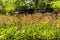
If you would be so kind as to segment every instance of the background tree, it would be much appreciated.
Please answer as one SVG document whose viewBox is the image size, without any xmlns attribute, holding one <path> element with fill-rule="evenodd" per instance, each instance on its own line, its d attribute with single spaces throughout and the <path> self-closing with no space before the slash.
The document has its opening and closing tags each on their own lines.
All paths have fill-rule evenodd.
<svg viewBox="0 0 60 40">
<path fill-rule="evenodd" d="M 15 9 L 16 8 L 15 5 L 16 0 L 1 0 L 3 6 L 2 6 L 6 12 L 7 15 L 9 12 L 13 12 Z"/>
</svg>

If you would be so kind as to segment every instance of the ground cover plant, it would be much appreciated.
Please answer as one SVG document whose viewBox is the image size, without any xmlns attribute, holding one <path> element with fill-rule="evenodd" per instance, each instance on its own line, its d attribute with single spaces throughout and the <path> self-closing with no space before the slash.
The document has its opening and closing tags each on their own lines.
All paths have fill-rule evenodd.
<svg viewBox="0 0 60 40">
<path fill-rule="evenodd" d="M 57 19 L 54 13 L 54 17 L 52 16 L 53 15 L 48 13 L 44 14 L 38 13 L 36 14 L 31 14 L 33 15 L 29 14 L 21 14 L 18 16 L 13 16 L 15 15 L 11 16 L 6 16 L 4 15 L 0 16 L 0 40 L 59 40 L 60 38 L 60 20 L 59 22 L 60 19 L 57 15 Z"/>
<path fill-rule="evenodd" d="M 60 40 L 60 0 L 0 0 L 0 40 Z"/>
</svg>

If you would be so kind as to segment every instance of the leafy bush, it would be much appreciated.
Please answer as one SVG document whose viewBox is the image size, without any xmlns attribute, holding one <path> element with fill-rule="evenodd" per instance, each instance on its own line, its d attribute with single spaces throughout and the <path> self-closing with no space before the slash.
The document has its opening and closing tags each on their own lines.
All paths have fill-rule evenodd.
<svg viewBox="0 0 60 40">
<path fill-rule="evenodd" d="M 47 28 L 48 26 L 47 24 L 46 27 L 44 26 L 40 28 L 40 26 L 38 27 L 34 25 L 36 24 L 31 24 L 29 25 L 23 25 L 19 27 L 21 28 L 17 29 L 17 27 L 13 27 L 13 26 L 9 28 L 5 29 L 1 29 L 0 32 L 1 30 L 0 35 L 0 40 L 53 40 L 51 39 L 55 40 L 56 38 L 59 39 L 60 38 L 59 34 L 60 35 L 59 29 L 55 29 L 55 26 L 54 28 L 52 24 L 52 26 L 48 25 L 51 27 Z"/>
<path fill-rule="evenodd" d="M 6 19 L 8 17 L 8 19 L 11 17 L 11 20 L 10 20 L 8 21 L 10 22 L 9 24 L 3 25 L 5 24 L 2 25 L 0 24 L 0 40 L 54 40 L 58 39 L 59 40 L 60 38 L 60 19 L 57 19 L 53 20 L 53 19 L 48 13 L 43 16 L 40 14 L 26 15 L 20 15 L 19 18 L 13 16 L 13 17 L 10 16 L 2 16 Z M 0 21 L 1 23 L 1 15 L 0 17 Z M 7 23 L 9 22 L 7 21 L 9 20 L 5 20 Z M 16 26 L 16 24 L 18 25 L 20 26 Z M 11 23 L 10 21 L 11 21 L 12 21 Z M 56 21 L 56 25 L 55 23 Z M 18 21 L 19 21 L 19 22 L 18 23 Z M 12 25 L 9 25 L 10 24 Z M 4 27 L 5 27 L 5 28 L 4 29 Z"/>
<path fill-rule="evenodd" d="M 17 30 L 16 31 L 16 27 L 10 27 L 12 28 L 4 29 L 2 28 L 0 31 L 1 31 L 0 34 L 0 40 L 14 40 L 14 34 Z M 8 30 L 8 31 L 7 32 L 7 30 Z"/>
<path fill-rule="evenodd" d="M 13 16 L 0 16 L 0 28 L 8 28 L 8 26 L 16 26 L 16 25 L 18 22 L 18 18 Z"/>
<path fill-rule="evenodd" d="M 2 12 L 0 13 L 10 14 L 14 14 L 17 10 L 17 13 L 27 10 L 27 9 L 37 9 L 45 11 L 45 9 L 46 9 L 50 7 L 49 5 L 47 8 L 47 4 L 48 4 L 52 1 L 48 0 L 37 0 L 37 1 L 36 5 L 34 0 L 0 0 L 0 9 Z M 35 4 L 37 7 L 35 8 Z M 48 9 L 48 10 L 49 10 L 50 9 Z"/>
<path fill-rule="evenodd" d="M 37 9 L 42 10 L 44 12 L 51 12 L 52 10 L 50 6 L 52 6 L 49 4 L 53 1 L 51 0 L 39 0 L 38 2 Z"/>
<path fill-rule="evenodd" d="M 55 12 L 56 12 L 60 11 L 60 1 L 54 1 L 56 2 L 52 2 L 51 5 L 52 5 L 51 8 L 53 8 Z"/>
<path fill-rule="evenodd" d="M 16 0 L 12 0 L 14 1 L 10 0 L 11 1 L 6 0 L 1 0 L 3 6 L 1 7 L 4 7 L 5 12 L 6 10 L 6 14 L 7 14 L 12 11 L 13 12 L 14 11 L 16 7 L 15 6 Z"/>
<path fill-rule="evenodd" d="M 16 3 L 16 10 L 15 11 L 23 12 L 28 10 L 29 9 L 34 9 L 35 5 L 33 0 L 31 0 L 31 2 L 28 0 L 22 0 L 24 1 L 20 0 L 21 1 L 18 0 Z"/>
</svg>

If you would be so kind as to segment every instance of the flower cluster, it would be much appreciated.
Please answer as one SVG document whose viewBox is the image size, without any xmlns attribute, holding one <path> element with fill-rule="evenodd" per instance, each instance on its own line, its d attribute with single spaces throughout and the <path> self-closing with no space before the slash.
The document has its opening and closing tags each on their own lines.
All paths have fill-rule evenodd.
<svg viewBox="0 0 60 40">
<path fill-rule="evenodd" d="M 45 25 L 50 23 L 54 25 L 55 26 L 60 27 L 57 25 L 60 25 L 59 21 L 60 19 L 56 19 L 56 17 L 51 15 L 55 15 L 56 14 L 51 14 L 47 13 L 45 14 L 37 13 L 35 14 L 30 15 L 32 14 L 20 14 L 17 16 L 7 16 L 1 15 L 0 18 L 0 24 L 4 25 L 5 24 L 10 25 L 14 24 L 12 25 L 19 26 L 24 24 L 28 24 L 26 25 L 31 24 L 36 24 L 41 26 L 41 24 L 45 26 Z"/>
</svg>

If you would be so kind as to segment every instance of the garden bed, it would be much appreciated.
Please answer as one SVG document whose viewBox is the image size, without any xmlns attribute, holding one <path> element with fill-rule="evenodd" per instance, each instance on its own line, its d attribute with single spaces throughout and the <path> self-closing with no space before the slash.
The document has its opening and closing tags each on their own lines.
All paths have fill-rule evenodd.
<svg viewBox="0 0 60 40">
<path fill-rule="evenodd" d="M 59 40 L 60 38 L 60 18 L 56 18 L 56 16 L 52 16 L 51 14 L 47 13 L 45 14 L 38 13 L 34 14 L 19 14 L 18 16 L 14 16 L 14 15 L 11 16 L 7 15 L 9 16 L 1 15 L 0 16 L 0 40 Z"/>
</svg>

